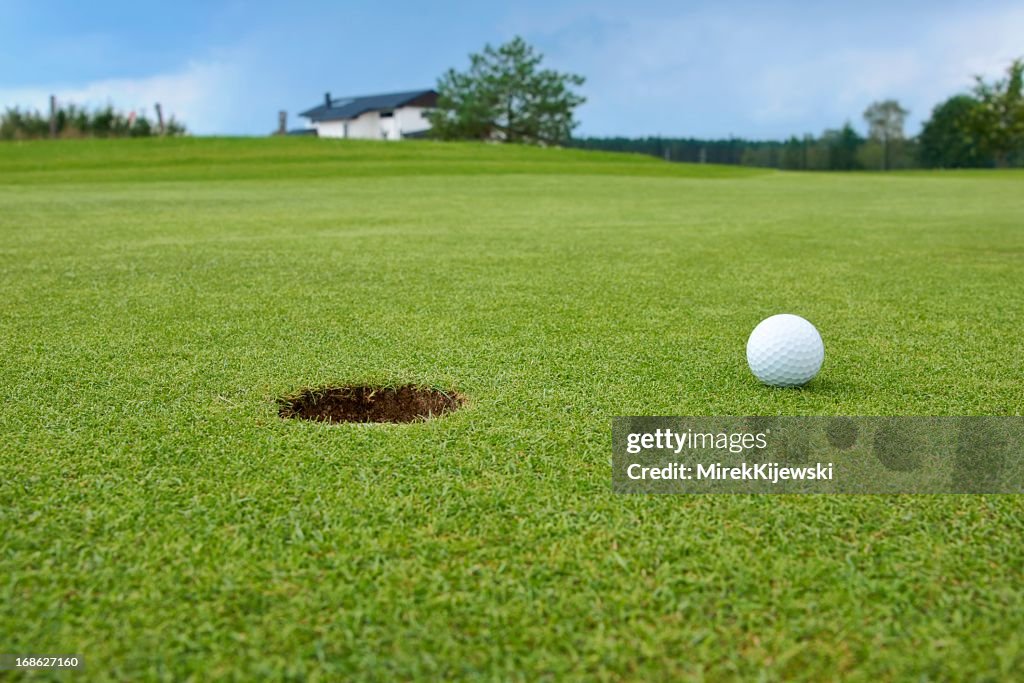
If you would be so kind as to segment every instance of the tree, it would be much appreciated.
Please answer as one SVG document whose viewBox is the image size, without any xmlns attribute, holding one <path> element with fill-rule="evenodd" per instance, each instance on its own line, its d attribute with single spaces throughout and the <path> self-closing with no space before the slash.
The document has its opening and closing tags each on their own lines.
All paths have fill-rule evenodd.
<svg viewBox="0 0 1024 683">
<path fill-rule="evenodd" d="M 1007 77 L 992 83 L 986 83 L 980 76 L 976 76 L 976 83 L 973 89 L 974 98 L 979 102 L 979 106 L 972 110 L 967 129 L 978 142 L 981 152 L 992 155 L 997 166 L 1005 167 L 1017 156 L 1024 154 L 1024 97 L 1021 92 L 1024 81 L 1024 59 L 1013 60 L 1007 71 Z"/>
<path fill-rule="evenodd" d="M 496 48 L 486 45 L 482 53 L 470 55 L 470 68 L 463 73 L 450 68 L 438 81 L 438 107 L 427 115 L 432 127 L 432 136 L 444 139 L 475 139 L 551 145 L 566 141 L 577 124 L 573 116 L 574 110 L 586 100 L 571 88 L 584 85 L 583 76 L 539 68 L 543 57 L 521 38 L 517 38 Z"/>
<path fill-rule="evenodd" d="M 892 148 L 904 139 L 903 130 L 905 118 L 909 112 L 901 107 L 897 100 L 890 99 L 872 103 L 865 111 L 863 115 L 869 127 L 869 137 L 882 145 L 882 170 L 887 170 L 891 168 L 891 160 Z"/>
<path fill-rule="evenodd" d="M 781 168 L 792 170 L 807 169 L 807 151 L 808 141 L 806 137 L 802 139 L 792 135 L 784 144 L 784 149 L 781 162 Z"/>
<path fill-rule="evenodd" d="M 929 167 L 949 168 L 991 166 L 990 157 L 983 153 L 972 130 L 972 121 L 980 114 L 976 111 L 981 105 L 976 99 L 968 95 L 956 95 L 939 104 L 932 110 L 931 117 L 925 123 L 918 139 L 920 145 L 919 158 L 922 165 Z"/>
<path fill-rule="evenodd" d="M 822 142 L 826 145 L 828 152 L 828 169 L 833 170 L 855 170 L 862 167 L 857 158 L 857 151 L 863 143 L 863 139 L 853 128 L 848 121 L 841 130 L 826 130 L 822 137 Z"/>
</svg>

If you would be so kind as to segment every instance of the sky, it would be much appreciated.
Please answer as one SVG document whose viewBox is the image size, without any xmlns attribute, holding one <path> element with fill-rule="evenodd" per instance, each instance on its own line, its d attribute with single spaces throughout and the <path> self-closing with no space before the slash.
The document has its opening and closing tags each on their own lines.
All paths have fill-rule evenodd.
<svg viewBox="0 0 1024 683">
<path fill-rule="evenodd" d="M 520 0 L 516 2 L 377 0 L 280 2 L 201 1 L 149 2 L 61 2 L 0 0 L 0 106 L 45 109 L 51 92 L 64 102 L 151 113 L 157 101 L 196 134 L 264 135 L 276 127 L 278 110 L 288 110 L 290 128 L 305 127 L 298 113 L 321 102 L 327 90 L 337 97 L 433 87 L 447 68 L 465 69 L 469 54 L 520 35 L 543 53 L 545 66 L 585 76 L 585 103 L 578 111 L 577 135 L 779 138 L 837 128 L 848 120 L 863 132 L 862 112 L 875 99 L 896 98 L 910 111 L 906 132 L 914 135 L 937 102 L 970 88 L 974 76 L 999 77 L 1014 58 L 1024 56 L 1024 3 L 999 1 L 881 1 L 837 2 L 621 1 Z"/>
</svg>

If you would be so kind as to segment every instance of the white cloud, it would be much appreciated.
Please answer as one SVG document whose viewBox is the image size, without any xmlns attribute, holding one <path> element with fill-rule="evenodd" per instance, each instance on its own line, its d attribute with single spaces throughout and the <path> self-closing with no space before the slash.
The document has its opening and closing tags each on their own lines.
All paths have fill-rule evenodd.
<svg viewBox="0 0 1024 683">
<path fill-rule="evenodd" d="M 989 77 L 1002 76 L 1013 59 L 1024 56 L 1024 7 L 1014 6 L 987 13 L 974 12 L 948 17 L 936 26 L 927 38 L 933 88 L 947 94 L 952 90 L 964 89 L 972 83 L 972 77 L 977 74 Z"/>
<path fill-rule="evenodd" d="M 110 104 L 119 110 L 145 112 L 154 116 L 154 103 L 161 102 L 165 117 L 173 116 L 186 125 L 191 132 L 201 134 L 230 132 L 237 68 L 225 62 L 192 62 L 180 71 L 139 78 L 116 78 L 76 84 L 56 84 L 19 88 L 0 88 L 0 108 L 13 107 L 48 110 L 50 94 L 56 95 L 59 103 L 72 103 L 92 108 Z"/>
</svg>

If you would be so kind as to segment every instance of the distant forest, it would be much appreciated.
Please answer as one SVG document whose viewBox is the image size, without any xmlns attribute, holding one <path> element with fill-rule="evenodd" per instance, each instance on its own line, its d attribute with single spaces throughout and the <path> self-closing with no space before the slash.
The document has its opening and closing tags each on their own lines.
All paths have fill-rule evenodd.
<svg viewBox="0 0 1024 683">
<path fill-rule="evenodd" d="M 840 128 L 827 130 L 818 137 L 810 134 L 781 141 L 764 141 L 733 138 L 722 140 L 655 137 L 634 138 L 618 137 L 589 137 L 571 139 L 567 145 L 577 148 L 642 153 L 678 162 L 748 165 L 793 170 L 830 170 L 1001 167 L 1024 167 L 1024 94 L 1022 90 L 1024 60 L 1015 60 L 1008 69 L 1006 78 L 989 83 L 978 77 L 971 93 L 955 95 L 935 107 L 918 135 L 909 137 L 903 131 L 907 111 L 895 100 L 875 101 L 863 114 L 868 132 L 865 137 L 848 122 Z"/>
<path fill-rule="evenodd" d="M 673 162 L 749 165 L 795 170 L 849 170 L 881 167 L 882 148 L 880 144 L 866 140 L 848 125 L 837 131 L 826 131 L 820 138 L 809 135 L 802 138 L 793 137 L 786 141 L 763 141 L 735 138 L 720 140 L 654 137 L 636 138 L 614 137 L 592 137 L 572 139 L 567 145 L 576 148 L 649 154 Z M 917 143 L 911 140 L 903 140 L 896 154 L 891 154 L 890 168 L 917 168 Z"/>
</svg>

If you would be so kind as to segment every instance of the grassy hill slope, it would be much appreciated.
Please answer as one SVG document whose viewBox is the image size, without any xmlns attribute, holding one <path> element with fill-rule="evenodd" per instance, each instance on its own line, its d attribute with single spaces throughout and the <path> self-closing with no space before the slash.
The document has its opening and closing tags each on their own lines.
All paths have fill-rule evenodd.
<svg viewBox="0 0 1024 683">
<path fill-rule="evenodd" d="M 767 171 L 737 167 L 711 165 L 669 164 L 645 155 L 586 152 L 580 150 L 421 141 L 388 142 L 320 139 L 300 137 L 268 138 L 185 138 L 162 139 L 37 141 L 5 144 L 0 150 L 0 183 L 44 182 L 92 182 L 160 180 L 212 180 L 281 178 L 361 177 L 382 175 L 489 174 L 542 174 L 557 173 L 670 177 L 718 177 L 733 178 L 762 174 Z"/>
</svg>

